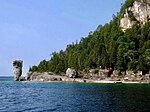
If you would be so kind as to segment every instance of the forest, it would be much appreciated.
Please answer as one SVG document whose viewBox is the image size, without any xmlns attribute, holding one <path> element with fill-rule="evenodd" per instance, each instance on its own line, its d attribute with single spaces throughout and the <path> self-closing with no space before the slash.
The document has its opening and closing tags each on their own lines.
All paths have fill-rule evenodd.
<svg viewBox="0 0 150 112">
<path fill-rule="evenodd" d="M 120 23 L 120 19 L 125 9 L 133 4 L 134 0 L 126 0 L 126 1 L 122 6 L 121 10 L 120 11 L 117 15 L 113 15 L 113 17 L 111 21 L 103 26 L 99 25 L 95 31 L 89 33 L 87 37 L 82 37 L 80 41 L 78 43 L 77 41 L 72 43 L 72 44 L 67 45 L 66 49 L 65 50 L 61 50 L 58 52 L 53 52 L 51 57 L 50 60 L 42 60 L 37 66 L 35 65 L 31 67 L 30 67 L 29 71 L 32 72 L 53 72 L 57 74 L 65 73 L 66 69 L 69 68 L 73 68 L 77 70 L 78 71 L 100 68 L 100 66 L 103 70 L 104 68 L 111 67 L 115 70 L 122 71 L 130 70 L 135 71 L 140 70 L 144 72 L 146 72 L 150 70 L 150 24 L 148 21 L 144 26 L 140 25 L 138 21 L 129 29 L 124 32 L 121 30 Z"/>
</svg>

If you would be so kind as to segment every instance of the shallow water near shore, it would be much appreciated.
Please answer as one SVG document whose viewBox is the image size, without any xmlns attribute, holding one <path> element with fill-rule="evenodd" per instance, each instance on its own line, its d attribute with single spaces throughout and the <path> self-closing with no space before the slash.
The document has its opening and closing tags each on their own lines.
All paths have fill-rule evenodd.
<svg viewBox="0 0 150 112">
<path fill-rule="evenodd" d="M 121 112 L 129 112 L 138 111 L 149 112 L 150 110 L 149 106 L 150 104 L 150 84 L 104 84 L 82 83 L 74 83 L 52 82 L 15 82 L 13 81 L 13 77 L 0 77 L 0 111 L 9 111 L 13 112 L 18 111 L 28 112 L 39 111 L 52 112 L 50 111 L 59 112 Z"/>
</svg>

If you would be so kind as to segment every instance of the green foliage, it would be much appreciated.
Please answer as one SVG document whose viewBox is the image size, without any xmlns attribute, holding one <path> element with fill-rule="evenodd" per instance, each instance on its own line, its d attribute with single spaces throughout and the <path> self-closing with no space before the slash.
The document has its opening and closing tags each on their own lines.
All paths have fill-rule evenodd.
<svg viewBox="0 0 150 112">
<path fill-rule="evenodd" d="M 131 29 L 126 30 L 125 34 L 121 29 L 119 23 L 119 15 L 117 16 L 113 16 L 112 22 L 111 20 L 109 24 L 106 24 L 103 26 L 100 25 L 97 29 L 97 30 L 90 34 L 86 37 L 82 37 L 78 44 L 78 42 L 67 45 L 67 47 L 65 51 L 61 51 L 57 53 L 53 52 L 51 56 L 51 59 L 47 61 L 45 60 L 41 61 L 39 65 L 38 66 L 34 66 L 29 70 L 31 71 L 44 72 L 51 72 L 60 73 L 64 72 L 68 68 L 73 68 L 80 71 L 87 69 L 95 68 L 99 68 L 100 66 L 103 68 L 111 66 L 111 67 L 116 69 L 120 71 L 129 70 L 149 70 L 150 68 L 150 23 L 148 23 L 141 27 L 137 22 Z M 128 7 L 132 5 L 135 0 L 126 0 L 126 1 L 121 10 L 125 10 Z M 133 16 L 131 12 L 130 16 Z"/>
<path fill-rule="evenodd" d="M 29 72 L 36 72 L 38 69 L 38 67 L 34 65 L 33 67 L 32 65 L 32 69 L 30 66 Z"/>
<path fill-rule="evenodd" d="M 128 11 L 129 17 L 131 20 L 132 21 L 137 21 L 132 12 L 133 11 Z"/>
<path fill-rule="evenodd" d="M 125 10 L 126 9 L 133 6 L 133 3 L 136 1 L 134 0 L 126 0 L 121 9 L 120 13 L 123 14 L 124 14 Z"/>
</svg>

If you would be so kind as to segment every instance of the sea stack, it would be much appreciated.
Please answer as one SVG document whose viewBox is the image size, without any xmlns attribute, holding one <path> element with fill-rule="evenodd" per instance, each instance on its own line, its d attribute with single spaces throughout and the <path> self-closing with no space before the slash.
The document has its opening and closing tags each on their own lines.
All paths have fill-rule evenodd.
<svg viewBox="0 0 150 112">
<path fill-rule="evenodd" d="M 14 80 L 16 81 L 20 81 L 20 78 L 22 74 L 22 70 L 23 62 L 22 60 L 16 60 L 14 61 L 13 62 L 13 66 Z"/>
</svg>

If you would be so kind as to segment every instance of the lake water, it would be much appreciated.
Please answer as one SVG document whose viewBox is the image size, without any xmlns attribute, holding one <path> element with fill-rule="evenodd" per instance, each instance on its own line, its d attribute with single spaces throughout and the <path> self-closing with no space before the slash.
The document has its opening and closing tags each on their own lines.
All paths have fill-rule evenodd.
<svg viewBox="0 0 150 112">
<path fill-rule="evenodd" d="M 14 82 L 12 77 L 0 77 L 0 112 L 2 111 L 15 112 L 21 112 L 19 111 L 26 112 L 40 112 L 76 112 L 150 112 L 150 84 L 102 84 L 80 83 L 59 83 L 54 82 L 50 83 L 28 82 Z"/>
</svg>

